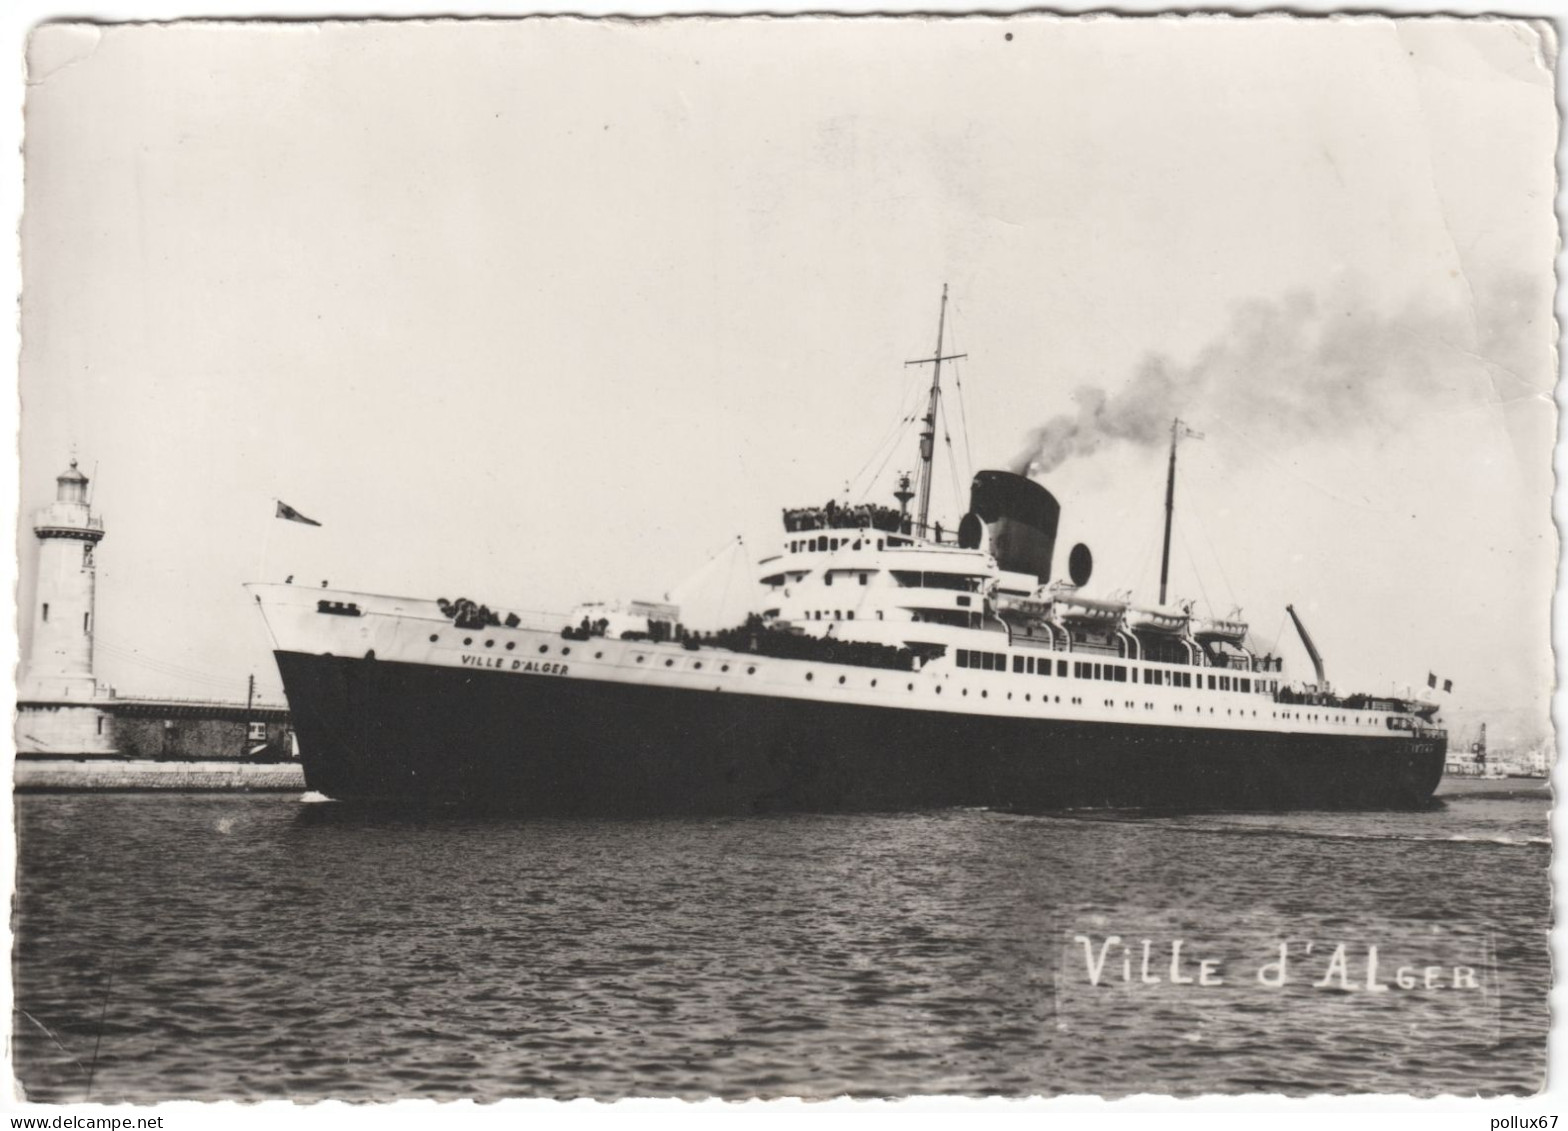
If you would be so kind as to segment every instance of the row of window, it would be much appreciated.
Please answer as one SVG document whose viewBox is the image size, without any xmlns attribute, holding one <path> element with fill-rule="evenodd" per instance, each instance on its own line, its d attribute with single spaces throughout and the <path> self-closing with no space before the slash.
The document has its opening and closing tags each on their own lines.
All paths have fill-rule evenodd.
<svg viewBox="0 0 1568 1131">
<path fill-rule="evenodd" d="M 973 593 L 980 590 L 980 579 L 972 575 L 932 572 L 893 570 L 891 575 L 900 587 L 954 590 Z M 843 574 L 855 574 L 861 586 L 868 585 L 869 573 L 865 571 L 839 570 Z M 834 570 L 824 570 L 822 583 L 827 586 L 834 585 Z M 803 581 L 806 575 L 802 573 L 795 573 L 795 581 Z M 772 580 L 769 584 L 782 584 L 782 574 L 779 579 Z M 968 604 L 967 599 L 959 598 L 960 604 Z"/>
<path fill-rule="evenodd" d="M 804 552 L 827 552 L 838 551 L 841 547 L 859 551 L 868 540 L 843 538 L 833 538 L 822 536 L 803 540 L 793 540 L 789 543 L 790 551 L 795 553 Z M 884 549 L 884 539 L 876 539 L 876 549 L 880 550 Z"/>
<path fill-rule="evenodd" d="M 1072 661 L 1072 678 L 1119 682 L 1138 682 L 1138 669 L 1119 664 Z M 1008 671 L 1007 654 L 973 650 L 957 649 L 955 656 L 957 667 L 991 671 Z M 1142 683 L 1191 689 L 1194 685 L 1194 672 L 1144 668 Z M 1053 674 L 1052 658 L 1016 655 L 1012 657 L 1011 670 L 1017 674 L 1034 674 L 1049 676 Z M 1207 689 L 1250 693 L 1255 689 L 1252 678 L 1207 674 Z M 1068 676 L 1068 660 L 1055 660 L 1053 673 L 1062 678 Z M 1256 689 L 1260 692 L 1276 690 L 1276 681 L 1257 680 Z M 1196 686 L 1203 687 L 1204 675 L 1199 673 Z"/>
<path fill-rule="evenodd" d="M 1011 671 L 1018 674 L 1033 674 L 1043 676 L 1057 675 L 1065 678 L 1068 673 L 1068 662 L 1064 660 L 1054 661 L 1048 657 L 1013 655 Z M 957 667 L 991 671 L 1008 671 L 1007 654 L 960 649 L 956 651 Z M 1077 664 L 1074 669 L 1088 665 Z"/>
<path fill-rule="evenodd" d="M 1073 678 L 1094 679 L 1101 679 L 1109 681 L 1122 682 L 1127 682 L 1127 667 L 1123 665 L 1092 663 L 1086 662 L 1073 662 Z"/>
<path fill-rule="evenodd" d="M 1217 689 L 1223 691 L 1234 690 L 1248 692 L 1252 691 L 1252 682 L 1251 678 L 1234 677 L 1225 675 L 1217 676 L 1211 674 L 1207 676 L 1209 689 Z"/>
<path fill-rule="evenodd" d="M 819 536 L 813 538 L 792 540 L 788 543 L 790 552 L 794 553 L 809 552 L 831 552 L 844 548 L 855 550 L 870 548 L 871 540 Z M 903 547 L 913 545 L 909 538 L 890 537 L 885 539 L 877 538 L 874 545 L 877 550 L 882 550 L 886 547 Z"/>
<path fill-rule="evenodd" d="M 973 575 L 947 572 L 892 570 L 891 574 L 899 586 L 904 587 L 956 590 L 966 592 L 979 592 L 982 579 Z"/>
</svg>

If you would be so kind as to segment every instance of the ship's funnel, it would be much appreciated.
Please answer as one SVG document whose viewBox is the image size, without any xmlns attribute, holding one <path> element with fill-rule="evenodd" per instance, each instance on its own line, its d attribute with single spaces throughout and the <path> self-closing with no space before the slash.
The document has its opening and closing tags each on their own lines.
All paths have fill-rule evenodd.
<svg viewBox="0 0 1568 1131">
<path fill-rule="evenodd" d="M 982 470 L 975 475 L 971 489 L 970 513 L 986 524 L 990 548 L 1002 570 L 1033 574 L 1043 584 L 1050 582 L 1055 541 L 1061 506 L 1048 490 L 1033 480 L 1006 471 Z"/>
</svg>

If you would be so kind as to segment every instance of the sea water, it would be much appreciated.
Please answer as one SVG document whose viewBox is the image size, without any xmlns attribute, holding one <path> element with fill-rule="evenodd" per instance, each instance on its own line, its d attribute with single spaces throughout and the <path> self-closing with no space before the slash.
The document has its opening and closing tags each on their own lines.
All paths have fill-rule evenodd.
<svg viewBox="0 0 1568 1131">
<path fill-rule="evenodd" d="M 1419 812 L 1152 816 L 1117 812 L 1021 816 L 984 811 L 685 820 L 523 820 L 373 815 L 284 795 L 24 795 L 17 799 L 20 850 L 15 922 L 15 1068 L 28 1099 L 49 1102 L 232 1098 L 1006 1095 L 1251 1092 L 1519 1093 L 1543 1086 L 1549 981 L 1548 792 L 1543 782 L 1446 782 L 1436 806 Z"/>
</svg>

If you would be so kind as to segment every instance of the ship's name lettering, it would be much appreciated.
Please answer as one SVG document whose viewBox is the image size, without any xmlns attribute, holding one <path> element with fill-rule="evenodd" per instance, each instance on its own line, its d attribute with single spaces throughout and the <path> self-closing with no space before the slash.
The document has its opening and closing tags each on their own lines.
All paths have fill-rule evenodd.
<svg viewBox="0 0 1568 1131">
<path fill-rule="evenodd" d="M 506 670 L 521 673 L 556 675 L 566 675 L 570 665 L 556 662 L 515 659 L 509 662 L 503 657 L 465 655 L 460 658 L 463 666 L 487 669 Z"/>
<path fill-rule="evenodd" d="M 1484 990 L 1478 962 L 1472 965 L 1428 961 L 1412 962 L 1391 961 L 1376 943 L 1324 945 L 1278 942 L 1276 950 L 1227 966 L 1221 957 L 1199 953 L 1185 940 L 1124 939 L 1116 934 L 1100 938 L 1074 934 L 1067 962 L 1076 967 L 1086 985 L 1150 986 L 1163 983 L 1209 987 L 1226 985 L 1239 973 L 1245 983 L 1276 990 L 1295 981 L 1314 988 L 1383 993 L 1392 990 Z"/>
</svg>

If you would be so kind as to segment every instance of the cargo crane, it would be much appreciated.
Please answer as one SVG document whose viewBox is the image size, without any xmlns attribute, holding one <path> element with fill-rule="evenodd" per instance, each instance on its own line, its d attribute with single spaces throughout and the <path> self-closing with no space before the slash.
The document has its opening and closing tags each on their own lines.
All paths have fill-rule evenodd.
<svg viewBox="0 0 1568 1131">
<path fill-rule="evenodd" d="M 1292 605 L 1287 605 L 1286 610 L 1290 616 L 1310 658 L 1314 668 L 1317 684 L 1321 690 L 1328 691 L 1328 686 L 1325 674 L 1323 661 L 1311 638 Z"/>
</svg>

